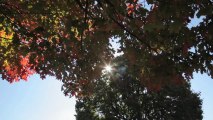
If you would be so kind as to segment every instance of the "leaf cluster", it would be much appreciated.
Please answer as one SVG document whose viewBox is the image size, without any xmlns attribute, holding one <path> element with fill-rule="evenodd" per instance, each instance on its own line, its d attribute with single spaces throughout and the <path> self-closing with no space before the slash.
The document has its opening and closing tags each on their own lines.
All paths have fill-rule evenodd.
<svg viewBox="0 0 213 120">
<path fill-rule="evenodd" d="M 102 75 L 103 64 L 110 62 L 113 58 L 114 51 L 111 45 L 110 39 L 117 38 L 120 45 L 119 51 L 123 53 L 125 58 L 130 61 L 127 66 L 137 73 L 138 79 L 151 89 L 158 89 L 165 85 L 176 84 L 181 84 L 191 79 L 193 71 L 204 73 L 213 76 L 212 56 L 213 52 L 213 33 L 212 29 L 213 25 L 212 21 L 213 17 L 213 4 L 211 0 L 149 0 L 140 1 L 134 0 L 119 0 L 115 1 L 105 0 L 39 0 L 35 1 L 29 0 L 4 0 L 0 2 L 0 72 L 2 78 L 11 82 L 26 78 L 33 73 L 39 74 L 43 79 L 48 75 L 54 76 L 64 83 L 62 88 L 65 94 L 70 96 L 75 95 L 82 94 L 87 91 L 92 91 L 94 81 Z M 195 16 L 202 19 L 199 25 L 188 27 Z M 23 58 L 29 59 L 26 66 L 22 64 Z"/>
</svg>

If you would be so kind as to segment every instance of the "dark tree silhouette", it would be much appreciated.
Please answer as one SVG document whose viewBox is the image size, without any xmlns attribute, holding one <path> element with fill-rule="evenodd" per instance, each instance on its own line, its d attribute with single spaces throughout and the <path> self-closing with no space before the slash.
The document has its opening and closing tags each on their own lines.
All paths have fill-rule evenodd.
<svg viewBox="0 0 213 120">
<path fill-rule="evenodd" d="M 79 120 L 141 120 L 202 120 L 202 110 L 201 108 L 202 102 L 197 93 L 193 93 L 190 89 L 190 84 L 186 83 L 180 86 L 167 86 L 156 92 L 148 91 L 146 87 L 143 86 L 136 76 L 130 72 L 126 64 L 121 62 L 122 61 L 119 57 L 115 63 L 117 64 L 114 70 L 115 74 L 106 74 L 100 79 L 96 80 L 94 93 L 90 96 L 82 98 L 79 98 L 76 104 L 76 119 Z"/>
</svg>

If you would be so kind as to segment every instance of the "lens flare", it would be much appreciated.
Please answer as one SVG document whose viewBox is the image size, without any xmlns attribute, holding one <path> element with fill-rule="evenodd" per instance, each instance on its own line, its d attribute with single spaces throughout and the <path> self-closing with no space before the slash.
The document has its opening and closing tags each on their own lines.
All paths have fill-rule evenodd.
<svg viewBox="0 0 213 120">
<path fill-rule="evenodd" d="M 107 72 L 111 72 L 112 70 L 112 66 L 108 65 L 107 64 L 104 68 Z"/>
</svg>

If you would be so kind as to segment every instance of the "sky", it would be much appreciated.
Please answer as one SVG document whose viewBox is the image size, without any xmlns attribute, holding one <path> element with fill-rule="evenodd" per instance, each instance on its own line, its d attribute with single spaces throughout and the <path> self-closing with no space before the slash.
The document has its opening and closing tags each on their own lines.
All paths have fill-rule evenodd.
<svg viewBox="0 0 213 120">
<path fill-rule="evenodd" d="M 0 80 L 0 120 L 75 120 L 74 113 L 75 115 L 75 98 L 73 98 L 65 97 L 62 91 L 61 92 L 61 87 L 62 83 L 54 78 L 52 77 L 47 77 L 47 79 L 43 80 L 41 80 L 37 75 L 33 75 L 26 83 L 25 81 L 21 81 L 16 83 L 11 84 L 8 82 L 4 80 Z"/>
<path fill-rule="evenodd" d="M 203 103 L 202 108 L 204 113 L 203 114 L 204 117 L 203 120 L 213 120 L 213 79 L 209 77 L 209 76 L 205 74 L 201 75 L 200 73 L 194 73 L 194 79 L 191 80 L 191 89 L 195 92 L 200 92 L 201 96 L 200 97 L 203 101 Z"/>
</svg>

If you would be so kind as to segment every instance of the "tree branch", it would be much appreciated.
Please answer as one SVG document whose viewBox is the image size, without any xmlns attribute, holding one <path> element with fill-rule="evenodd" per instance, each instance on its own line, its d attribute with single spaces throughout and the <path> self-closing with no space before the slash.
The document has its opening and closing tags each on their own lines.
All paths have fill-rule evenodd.
<svg viewBox="0 0 213 120">
<path fill-rule="evenodd" d="M 107 13 L 110 19 L 114 21 L 112 22 L 115 22 L 120 28 L 124 30 L 129 34 L 134 37 L 143 44 L 149 48 L 147 49 L 151 49 L 149 50 L 156 52 L 154 53 L 159 54 L 157 50 L 153 48 L 147 43 L 146 42 L 141 40 L 141 38 L 140 38 L 132 32 L 125 26 L 120 22 L 118 21 L 114 18 L 108 13 Z M 114 5 L 110 2 L 112 1 L 106 0 L 105 0 L 107 4 L 113 8 L 113 10 L 114 14 L 118 15 L 118 13 L 114 7 Z M 104 8 L 102 5 L 101 7 L 104 9 Z M 103 3 L 99 3 L 100 5 Z M 99 0 L 97 1 L 100 2 Z"/>
</svg>

